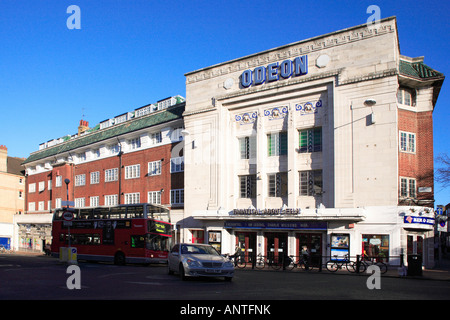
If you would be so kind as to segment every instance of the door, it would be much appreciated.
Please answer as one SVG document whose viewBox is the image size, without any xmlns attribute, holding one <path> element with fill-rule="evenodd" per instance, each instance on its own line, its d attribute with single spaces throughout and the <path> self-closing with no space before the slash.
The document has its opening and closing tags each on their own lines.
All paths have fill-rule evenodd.
<svg viewBox="0 0 450 320">
<path fill-rule="evenodd" d="M 265 233 L 266 251 L 265 256 L 270 260 L 278 261 L 278 260 L 282 259 L 283 255 L 288 255 L 288 233 Z"/>
<path fill-rule="evenodd" d="M 302 252 L 305 252 L 305 248 L 310 255 L 311 263 L 315 264 L 320 262 L 320 258 L 322 254 L 322 233 L 301 233 L 296 236 L 297 247 L 296 254 L 297 258 L 298 257 L 302 256 Z"/>
<path fill-rule="evenodd" d="M 245 255 L 246 262 L 251 262 L 252 256 L 257 253 L 256 252 L 256 232 L 237 232 L 236 235 L 236 240 L 237 246 L 239 247 L 241 254 Z"/>
</svg>

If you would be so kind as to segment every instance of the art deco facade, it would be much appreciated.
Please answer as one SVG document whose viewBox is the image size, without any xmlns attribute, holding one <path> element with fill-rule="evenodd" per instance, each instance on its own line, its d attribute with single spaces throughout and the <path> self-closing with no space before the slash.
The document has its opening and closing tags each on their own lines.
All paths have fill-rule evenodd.
<svg viewBox="0 0 450 320">
<path fill-rule="evenodd" d="M 433 154 L 432 113 L 444 78 L 442 74 L 424 64 L 423 58 L 411 58 L 401 55 L 395 18 L 387 18 L 372 26 L 362 25 L 276 48 L 191 72 L 186 74 L 186 107 L 184 118 L 186 131 L 185 166 L 185 212 L 193 217 L 186 229 L 203 231 L 205 240 L 220 239 L 217 246 L 224 252 L 232 252 L 237 244 L 249 254 L 257 253 L 267 256 L 274 252 L 298 256 L 305 245 L 314 254 L 330 257 L 334 255 L 381 254 L 392 263 L 399 263 L 400 253 L 423 253 L 425 264 L 432 265 L 433 227 Z M 190 242 L 193 232 L 185 232 L 185 238 Z"/>
</svg>

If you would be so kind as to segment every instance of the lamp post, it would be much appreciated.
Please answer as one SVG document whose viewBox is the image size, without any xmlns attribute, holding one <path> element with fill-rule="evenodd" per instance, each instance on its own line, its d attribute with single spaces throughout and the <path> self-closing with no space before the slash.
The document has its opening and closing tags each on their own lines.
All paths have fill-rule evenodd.
<svg viewBox="0 0 450 320">
<path fill-rule="evenodd" d="M 68 188 L 70 181 L 67 177 L 64 181 L 66 185 L 66 189 L 67 191 L 66 195 L 67 195 L 66 209 L 68 212 L 69 206 L 69 190 Z M 68 241 L 69 249 L 71 246 L 71 242 L 70 227 L 70 223 L 68 226 Z"/>
</svg>

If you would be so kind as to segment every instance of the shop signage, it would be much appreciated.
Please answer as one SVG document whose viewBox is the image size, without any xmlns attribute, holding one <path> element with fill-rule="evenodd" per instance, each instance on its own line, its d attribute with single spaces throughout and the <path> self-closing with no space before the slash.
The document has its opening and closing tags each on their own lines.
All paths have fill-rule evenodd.
<svg viewBox="0 0 450 320">
<path fill-rule="evenodd" d="M 297 215 L 301 214 L 301 209 L 299 208 L 287 208 L 285 209 L 279 208 L 275 209 L 233 209 L 233 215 Z"/>
<path fill-rule="evenodd" d="M 435 219 L 433 218 L 422 217 L 412 216 L 405 216 L 404 219 L 404 223 L 409 224 L 417 224 L 434 225 L 435 223 Z"/>
<path fill-rule="evenodd" d="M 327 230 L 327 222 L 321 221 L 250 221 L 241 220 L 237 221 L 225 221 L 224 226 L 226 228 L 234 228 L 257 229 L 275 229 L 308 230 Z"/>
<path fill-rule="evenodd" d="M 252 85 L 260 85 L 266 82 L 266 81 L 271 82 L 278 81 L 280 78 L 285 79 L 289 78 L 292 76 L 299 76 L 304 75 L 308 73 L 308 62 L 307 55 L 297 57 L 293 60 L 287 59 L 280 63 L 277 62 L 269 64 L 267 67 L 263 66 L 258 67 L 253 70 L 246 70 L 241 74 L 240 81 L 242 87 L 246 88 Z"/>
</svg>

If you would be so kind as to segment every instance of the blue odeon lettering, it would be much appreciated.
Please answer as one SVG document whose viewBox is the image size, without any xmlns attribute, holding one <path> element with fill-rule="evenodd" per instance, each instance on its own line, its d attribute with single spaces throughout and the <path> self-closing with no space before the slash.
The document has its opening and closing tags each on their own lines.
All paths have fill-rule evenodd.
<svg viewBox="0 0 450 320">
<path fill-rule="evenodd" d="M 293 60 L 285 60 L 279 63 L 278 62 L 269 64 L 267 67 L 263 66 L 258 67 L 253 70 L 247 70 L 242 73 L 240 81 L 242 86 L 246 88 L 252 85 L 260 85 L 266 82 L 266 81 L 270 82 L 277 81 L 281 78 L 286 79 L 292 76 L 299 76 L 304 75 L 308 73 L 308 62 L 307 55 L 297 57 Z"/>
</svg>

